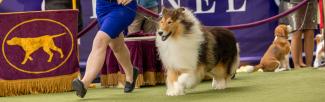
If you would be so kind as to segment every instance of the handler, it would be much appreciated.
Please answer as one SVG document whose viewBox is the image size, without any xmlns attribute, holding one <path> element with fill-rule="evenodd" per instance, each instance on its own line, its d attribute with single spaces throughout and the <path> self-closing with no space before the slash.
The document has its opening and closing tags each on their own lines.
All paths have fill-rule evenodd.
<svg viewBox="0 0 325 102">
<path fill-rule="evenodd" d="M 130 53 L 124 41 L 124 37 L 126 33 L 122 34 L 123 30 L 127 29 L 134 19 L 136 15 L 135 11 L 137 7 L 137 2 L 134 0 L 96 0 L 96 11 L 100 28 L 95 37 L 93 43 L 92 50 L 88 58 L 86 67 L 86 71 L 85 75 L 82 80 L 76 79 L 72 82 L 73 88 L 76 92 L 77 96 L 83 98 L 87 92 L 87 88 L 97 75 L 102 68 L 105 60 L 106 52 L 108 46 L 111 48 L 118 61 L 123 68 L 126 76 L 126 80 L 125 85 L 124 92 L 129 93 L 127 92 L 132 92 L 135 86 L 135 82 L 137 78 L 138 73 L 138 69 L 133 67 L 130 57 Z"/>
</svg>

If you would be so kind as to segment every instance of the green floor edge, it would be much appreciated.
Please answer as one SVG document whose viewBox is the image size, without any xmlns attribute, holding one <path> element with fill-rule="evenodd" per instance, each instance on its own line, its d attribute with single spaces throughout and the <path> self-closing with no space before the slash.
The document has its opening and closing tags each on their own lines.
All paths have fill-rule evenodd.
<svg viewBox="0 0 325 102">
<path fill-rule="evenodd" d="M 147 87 L 136 89 L 133 93 L 129 94 L 123 93 L 123 89 L 113 88 L 102 88 L 90 89 L 84 99 L 81 99 L 75 96 L 74 92 L 59 93 L 47 94 L 25 95 L 21 96 L 5 97 L 0 97 L 0 102 L 325 102 L 325 70 L 321 70 L 317 69 L 308 68 L 306 69 L 297 70 L 275 73 L 265 73 L 261 72 L 251 73 L 238 73 L 235 80 L 233 80 L 228 84 L 229 88 L 222 90 L 212 90 L 210 81 L 206 81 L 202 83 L 195 88 L 187 91 L 187 95 L 174 97 L 169 97 L 165 95 L 166 88 L 164 85 L 151 87 Z"/>
</svg>

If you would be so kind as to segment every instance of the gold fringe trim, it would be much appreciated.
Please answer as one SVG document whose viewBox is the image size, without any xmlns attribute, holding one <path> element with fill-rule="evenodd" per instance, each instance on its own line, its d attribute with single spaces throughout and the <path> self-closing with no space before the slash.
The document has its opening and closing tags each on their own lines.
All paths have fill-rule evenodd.
<svg viewBox="0 0 325 102">
<path fill-rule="evenodd" d="M 162 72 L 146 72 L 143 74 L 139 74 L 136 83 L 136 88 L 140 88 L 142 86 L 151 85 L 164 84 L 165 82 L 165 74 Z M 106 87 L 104 88 L 113 87 L 123 88 L 124 87 L 125 79 L 125 75 L 119 72 L 117 73 L 111 73 L 107 75 L 102 75 L 100 76 L 101 82 L 101 86 Z"/>
<path fill-rule="evenodd" d="M 166 80 L 165 74 L 162 72 L 145 72 L 144 74 L 144 78 L 145 82 L 144 85 L 151 85 L 164 84 L 165 82 L 165 78 Z"/>
<path fill-rule="evenodd" d="M 13 96 L 30 94 L 45 93 L 50 93 L 72 91 L 72 86 L 71 84 L 72 80 L 78 77 L 79 73 L 80 72 L 76 72 L 76 73 L 65 75 L 51 77 L 32 79 L 12 80 L 0 80 L 0 96 Z"/>
<path fill-rule="evenodd" d="M 105 87 L 116 86 L 117 86 L 118 82 L 118 74 L 116 73 L 110 73 L 112 74 L 105 75 L 101 75 L 100 78 L 101 82 L 101 86 Z"/>
</svg>

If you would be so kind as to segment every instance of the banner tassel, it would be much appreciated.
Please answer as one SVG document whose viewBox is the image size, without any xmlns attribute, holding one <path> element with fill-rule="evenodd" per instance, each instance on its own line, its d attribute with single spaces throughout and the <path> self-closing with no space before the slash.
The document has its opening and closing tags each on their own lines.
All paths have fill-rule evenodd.
<svg viewBox="0 0 325 102">
<path fill-rule="evenodd" d="M 72 86 L 71 84 L 72 80 L 78 77 L 79 72 L 74 73 L 69 75 L 64 75 L 52 77 L 42 78 L 32 79 L 12 80 L 0 80 L 0 97 L 3 96 L 15 96 L 29 94 L 48 93 L 65 92 L 70 91 L 72 90 Z"/>
</svg>

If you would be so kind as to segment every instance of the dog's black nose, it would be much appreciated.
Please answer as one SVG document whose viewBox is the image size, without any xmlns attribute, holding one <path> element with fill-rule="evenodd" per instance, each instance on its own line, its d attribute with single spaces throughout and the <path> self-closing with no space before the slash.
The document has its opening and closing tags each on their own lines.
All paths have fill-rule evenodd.
<svg viewBox="0 0 325 102">
<path fill-rule="evenodd" d="M 157 33 L 161 36 L 163 33 L 164 32 L 160 31 Z"/>
</svg>

